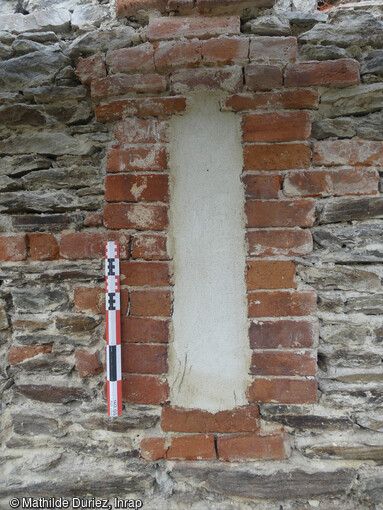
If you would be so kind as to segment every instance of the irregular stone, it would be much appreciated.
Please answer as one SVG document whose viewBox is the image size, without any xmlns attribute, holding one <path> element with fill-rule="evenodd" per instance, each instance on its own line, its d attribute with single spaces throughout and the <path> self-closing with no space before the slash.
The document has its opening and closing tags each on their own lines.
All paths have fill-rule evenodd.
<svg viewBox="0 0 383 510">
<path fill-rule="evenodd" d="M 59 424 L 57 420 L 39 415 L 25 414 L 21 414 L 17 413 L 12 415 L 11 419 L 15 433 L 21 435 L 34 437 L 36 435 L 54 435 L 57 430 L 58 430 Z"/>
<path fill-rule="evenodd" d="M 321 102 L 319 106 L 319 113 L 324 117 L 342 117 L 348 115 L 361 115 L 380 110 L 383 106 L 383 84 L 377 83 L 375 84 L 361 85 L 347 88 L 340 90 L 335 89 L 324 92 L 321 96 Z"/>
<path fill-rule="evenodd" d="M 5 59 L 9 59 L 12 56 L 14 52 L 13 48 L 7 45 L 0 43 L 0 59 L 5 60 Z"/>
<path fill-rule="evenodd" d="M 26 39 L 17 39 L 13 42 L 12 47 L 14 51 L 17 55 L 22 55 L 30 53 L 37 51 L 42 51 L 46 48 L 45 47 L 44 45 L 37 42 L 28 40 Z"/>
<path fill-rule="evenodd" d="M 383 23 L 379 21 L 370 13 L 359 13 L 355 17 L 354 13 L 348 13 L 344 11 L 338 14 L 338 19 L 332 17 L 327 24 L 317 24 L 310 30 L 299 36 L 299 42 L 324 45 L 333 45 L 347 48 L 352 45 L 359 46 L 370 46 L 378 48 L 383 47 Z"/>
<path fill-rule="evenodd" d="M 29 286 L 22 289 L 15 289 L 12 294 L 14 307 L 20 313 L 29 313 L 45 311 L 56 311 L 58 310 L 62 311 L 67 309 L 68 298 L 65 291 L 57 288 L 53 290 L 43 287 L 35 287 Z"/>
<path fill-rule="evenodd" d="M 0 301 L 0 330 L 4 330 L 8 329 L 9 325 L 8 319 L 5 307 L 5 303 L 2 301 Z"/>
<path fill-rule="evenodd" d="M 104 430 L 112 432 L 127 432 L 133 429 L 148 429 L 156 426 L 159 420 L 159 416 L 153 415 L 150 409 L 137 409 L 129 407 L 128 412 L 111 421 L 107 416 L 94 415 L 88 416 L 85 421 L 80 424 L 87 430 Z"/>
<path fill-rule="evenodd" d="M 325 320 L 322 324 L 320 330 L 320 337 L 322 342 L 332 344 L 343 344 L 348 345 L 353 343 L 356 344 L 363 344 L 365 341 L 369 333 L 368 328 L 364 325 L 359 325 L 354 323 L 349 320 L 342 322 L 341 320 L 337 321 Z"/>
<path fill-rule="evenodd" d="M 48 9 L 46 10 L 39 10 L 31 14 L 26 15 L 20 14 L 16 14 L 0 16 L 0 25 L 2 29 L 13 33 L 17 33 L 41 31 L 65 32 L 69 30 L 71 17 L 69 11 L 65 9 Z"/>
<path fill-rule="evenodd" d="M 41 192 L 27 191 L 19 191 L 17 192 L 7 192 L 2 194 L 2 201 L 0 205 L 0 211 L 14 212 L 18 213 L 22 211 L 29 212 L 48 212 L 53 211 L 60 212 L 74 210 L 78 209 L 93 210 L 98 208 L 101 202 L 101 198 L 92 196 L 80 198 L 74 193 L 67 191 Z"/>
<path fill-rule="evenodd" d="M 367 412 L 363 411 L 363 412 L 356 413 L 356 421 L 359 426 L 370 430 L 382 432 L 383 430 L 383 415 L 378 412 L 371 411 Z"/>
<path fill-rule="evenodd" d="M 311 12 L 300 9 L 296 10 L 290 11 L 289 10 L 279 11 L 282 17 L 289 20 L 290 24 L 295 25 L 299 27 L 307 27 L 307 30 L 311 28 L 318 23 L 326 23 L 328 16 L 325 12 Z"/>
<path fill-rule="evenodd" d="M 68 334 L 84 334 L 89 333 L 97 327 L 100 323 L 102 319 L 101 318 L 97 319 L 81 315 L 68 315 L 64 316 L 60 316 L 56 318 L 56 328 L 61 332 Z"/>
<path fill-rule="evenodd" d="M 243 27 L 245 31 L 258 35 L 267 36 L 282 36 L 291 35 L 291 30 L 289 22 L 287 19 L 281 18 L 273 15 L 264 16 L 258 17 L 246 23 Z"/>
<path fill-rule="evenodd" d="M 8 92 L 0 92 L 0 104 L 7 104 L 11 103 L 20 102 L 23 100 L 23 95 L 18 93 Z"/>
<path fill-rule="evenodd" d="M 312 285 L 315 289 L 324 290 L 353 290 L 373 293 L 382 290 L 381 278 L 375 273 L 365 270 L 357 268 L 337 265 L 333 268 L 325 267 L 321 267 L 299 268 L 299 275 L 304 282 Z"/>
<path fill-rule="evenodd" d="M 85 390 L 81 388 L 71 387 L 66 387 L 54 386 L 47 384 L 38 385 L 34 384 L 30 384 L 28 385 L 25 384 L 21 385 L 17 385 L 13 386 L 14 391 L 22 394 L 28 398 L 42 402 L 55 403 L 66 403 L 78 400 L 88 400 L 89 396 Z"/>
<path fill-rule="evenodd" d="M 312 136 L 318 140 L 325 139 L 330 137 L 351 138 L 356 135 L 361 139 L 372 140 L 383 140 L 383 112 L 381 111 L 367 116 L 359 117 L 340 117 L 333 119 L 323 119 L 313 122 L 312 127 Z"/>
<path fill-rule="evenodd" d="M 325 352 L 321 351 L 320 354 L 320 358 L 325 367 L 326 372 L 327 368 L 336 366 L 341 367 L 350 368 L 363 366 L 368 367 L 381 364 L 381 357 L 378 353 L 368 352 L 361 350 L 346 348 L 348 349 L 333 349 Z"/>
<path fill-rule="evenodd" d="M 361 70 L 360 68 L 361 75 L 368 74 L 376 74 L 380 76 L 383 75 L 383 50 L 375 50 L 367 53 L 364 57 L 361 64 Z"/>
<path fill-rule="evenodd" d="M 13 373 L 21 371 L 24 372 L 26 371 L 32 373 L 37 374 L 40 372 L 48 373 L 55 375 L 67 375 L 73 370 L 74 364 L 58 359 L 57 360 L 57 355 L 45 355 L 42 357 L 36 357 L 28 359 L 12 367 L 12 371 Z"/>
<path fill-rule="evenodd" d="M 91 186 L 96 184 L 100 181 L 99 169 L 94 167 L 72 167 L 70 168 L 52 168 L 52 169 L 36 171 L 28 174 L 22 177 L 22 181 L 25 189 L 38 191 L 42 186 L 45 189 L 74 189 Z"/>
<path fill-rule="evenodd" d="M 312 231 L 314 240 L 320 247 L 329 251 L 337 251 L 341 249 L 348 250 L 357 250 L 362 248 L 366 248 L 370 245 L 374 245 L 375 243 L 379 246 L 376 242 L 382 231 L 382 224 L 378 222 L 373 222 L 371 223 L 364 223 L 356 225 L 334 225 L 315 227 Z"/>
<path fill-rule="evenodd" d="M 84 5 L 77 5 L 72 14 L 71 20 L 71 24 L 73 29 L 77 29 L 86 27 L 93 26 L 99 27 L 104 20 L 107 16 L 109 9 L 101 5 L 84 4 Z"/>
<path fill-rule="evenodd" d="M 23 156 L 5 157 L 1 159 L 0 172 L 1 173 L 12 176 L 19 176 L 33 170 L 40 169 L 44 169 L 49 168 L 52 164 L 52 160 L 41 156 L 31 155 L 25 155 Z"/>
<path fill-rule="evenodd" d="M 46 344 L 69 343 L 68 338 L 64 336 L 60 335 L 50 334 L 44 334 L 37 332 L 36 334 L 32 334 L 24 335 L 17 336 L 17 341 L 19 344 L 28 345 L 28 346 L 33 345 Z"/>
<path fill-rule="evenodd" d="M 100 30 L 86 33 L 75 39 L 70 46 L 69 50 L 72 57 L 77 58 L 81 55 L 92 55 L 99 52 L 104 52 L 131 46 L 133 44 L 140 42 L 140 38 L 139 33 L 129 26 L 126 26 L 104 31 Z"/>
<path fill-rule="evenodd" d="M 0 122 L 8 126 L 19 125 L 23 125 L 25 124 L 35 126 L 41 126 L 46 124 L 46 118 L 38 106 L 22 104 L 15 104 L 13 105 L 0 107 Z"/>
<path fill-rule="evenodd" d="M 51 452 L 46 454 L 39 453 L 32 458 L 32 460 L 26 460 L 25 466 L 29 471 L 34 472 L 45 472 L 50 470 L 56 467 L 61 460 L 63 454 L 55 452 Z"/>
<path fill-rule="evenodd" d="M 319 206 L 317 211 L 319 224 L 328 223 L 332 223 L 344 221 L 363 220 L 371 218 L 383 218 L 383 198 L 379 197 L 374 198 L 364 198 L 350 199 L 350 198 L 334 200 L 323 200 Z"/>
<path fill-rule="evenodd" d="M 21 189 L 21 184 L 19 181 L 12 179 L 7 176 L 0 176 L 0 190 L 1 192 L 10 191 L 14 191 L 18 189 Z"/>
<path fill-rule="evenodd" d="M 27 87 L 40 85 L 51 82 L 59 70 L 71 63 L 70 60 L 61 51 L 59 45 L 54 45 L 50 47 L 46 47 L 42 50 L 5 61 L 0 63 L 0 88 L 11 91 L 17 90 L 21 90 Z"/>
<path fill-rule="evenodd" d="M 12 217 L 13 228 L 17 231 L 25 232 L 26 231 L 30 232 L 45 231 L 60 231 L 71 226 L 77 227 L 79 223 L 77 216 L 72 217 L 67 214 L 54 214 L 50 215 L 16 215 Z"/>
<path fill-rule="evenodd" d="M 383 294 L 374 294 L 371 295 L 350 296 L 347 300 L 345 304 L 345 313 L 363 313 L 367 315 L 381 314 L 383 303 Z"/>
<path fill-rule="evenodd" d="M 368 443 L 352 441 L 348 442 L 343 440 L 338 443 L 324 444 L 314 444 L 298 448 L 301 450 L 304 455 L 310 458 L 324 458 L 339 459 L 356 460 L 360 461 L 365 460 L 382 461 L 383 457 L 383 444 L 368 444 L 369 440 L 365 441 Z"/>
<path fill-rule="evenodd" d="M 85 138 L 76 137 L 72 137 L 63 132 L 42 132 L 28 135 L 11 136 L 10 138 L 0 141 L 0 154 L 13 154 L 34 153 L 52 155 L 90 155 L 93 151 L 93 144 Z"/>
<path fill-rule="evenodd" d="M 59 86 L 42 86 L 44 87 L 32 88 L 28 88 L 24 90 L 24 96 L 29 100 L 34 100 L 37 104 L 41 104 L 72 101 L 79 101 L 85 98 L 87 94 L 86 88 L 82 86 L 71 87 Z M 73 67 L 69 66 L 73 70 Z"/>
<path fill-rule="evenodd" d="M 225 466 L 210 465 L 209 467 L 195 466 L 185 463 L 179 463 L 174 466 L 172 473 L 173 477 L 198 485 L 202 483 L 205 490 L 225 495 L 254 499 L 275 499 L 279 500 L 307 498 L 330 495 L 338 496 L 347 493 L 356 475 L 356 471 L 352 469 L 339 469 L 334 471 L 319 469 L 312 472 L 308 472 L 301 469 L 296 469 L 267 472 L 262 472 L 264 468 L 251 469 L 244 467 L 239 467 L 234 470 Z"/>
<path fill-rule="evenodd" d="M 300 53 L 300 59 L 306 61 L 318 61 L 331 60 L 343 58 L 349 58 L 350 56 L 344 49 L 333 45 L 319 46 L 306 44 L 301 48 Z"/>
<path fill-rule="evenodd" d="M 261 415 L 264 420 L 269 421 L 276 422 L 286 426 L 305 431 L 309 429 L 334 430 L 343 430 L 355 427 L 355 423 L 347 416 L 332 416 L 328 414 L 327 409 L 323 410 L 325 414 L 319 414 L 310 408 L 306 409 L 302 406 L 294 406 L 270 404 L 264 403 L 261 408 Z"/>
</svg>

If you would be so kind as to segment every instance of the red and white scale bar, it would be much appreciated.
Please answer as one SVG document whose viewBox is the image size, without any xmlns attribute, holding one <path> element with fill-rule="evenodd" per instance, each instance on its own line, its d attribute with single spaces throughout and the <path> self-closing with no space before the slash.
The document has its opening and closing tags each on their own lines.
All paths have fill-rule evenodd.
<svg viewBox="0 0 383 510">
<path fill-rule="evenodd" d="M 120 275 L 119 252 L 119 247 L 117 242 L 110 241 L 105 244 L 105 275 L 106 307 L 107 341 L 106 355 L 107 365 L 107 388 L 108 410 L 109 416 L 114 417 L 119 416 L 122 412 L 121 351 L 120 308 Z"/>
</svg>

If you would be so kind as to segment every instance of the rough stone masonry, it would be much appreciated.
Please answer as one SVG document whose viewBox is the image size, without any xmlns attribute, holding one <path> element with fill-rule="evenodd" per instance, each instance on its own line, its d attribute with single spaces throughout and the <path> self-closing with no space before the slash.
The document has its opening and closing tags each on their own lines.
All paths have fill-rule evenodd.
<svg viewBox="0 0 383 510">
<path fill-rule="evenodd" d="M 0 506 L 8 509 L 11 497 L 141 498 L 145 509 L 235 510 L 383 509 L 383 317 L 383 206 L 381 178 L 383 163 L 383 4 L 378 0 L 362 0 L 318 12 L 312 0 L 118 0 L 114 2 L 75 0 L 0 0 L 0 335 L 1 449 Z M 239 116 L 243 154 L 242 180 L 245 199 L 249 371 L 247 401 L 236 408 L 216 412 L 172 406 L 167 375 L 171 361 L 174 270 L 168 247 L 169 201 L 172 176 L 169 160 L 169 123 L 188 112 L 194 92 L 221 94 L 220 109 Z M 106 239 L 120 242 L 124 409 L 121 417 L 111 420 L 107 417 L 105 394 L 105 346 L 103 252 Z"/>
</svg>

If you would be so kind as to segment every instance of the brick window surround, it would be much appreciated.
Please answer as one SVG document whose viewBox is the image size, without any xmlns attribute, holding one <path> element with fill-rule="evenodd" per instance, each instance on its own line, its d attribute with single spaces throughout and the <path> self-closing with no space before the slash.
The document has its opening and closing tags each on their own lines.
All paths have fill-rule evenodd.
<svg viewBox="0 0 383 510">
<path fill-rule="evenodd" d="M 113 125 L 116 142 L 107 152 L 105 190 L 104 225 L 108 231 L 93 240 L 100 244 L 107 238 L 121 242 L 121 275 L 123 366 L 123 399 L 128 403 L 161 405 L 161 429 L 141 440 L 141 457 L 146 460 L 205 460 L 238 461 L 284 459 L 290 455 L 289 436 L 283 429 L 262 429 L 258 405 L 268 402 L 295 404 L 314 404 L 317 398 L 316 351 L 318 336 L 315 291 L 300 285 L 296 278 L 295 259 L 312 251 L 311 227 L 315 221 L 314 197 L 327 194 L 342 195 L 375 194 L 378 186 L 375 170 L 347 168 L 352 159 L 364 159 L 357 142 L 342 142 L 342 152 L 335 141 L 310 143 L 311 111 L 318 108 L 320 85 L 342 87 L 359 83 L 359 64 L 351 59 L 316 62 L 299 62 L 296 37 L 249 36 L 240 32 L 240 20 L 237 15 L 213 12 L 217 2 L 198 0 L 199 14 L 188 16 L 187 5 L 194 2 L 175 2 L 183 5 L 186 15 L 151 17 L 146 33 L 146 41 L 134 47 L 118 49 L 80 60 L 76 72 L 82 83 L 90 86 L 97 121 Z M 246 200 L 245 204 L 247 253 L 246 270 L 250 347 L 253 353 L 249 371 L 253 380 L 247 390 L 248 405 L 217 413 L 172 407 L 169 402 L 167 351 L 171 328 L 172 304 L 172 266 L 167 251 L 166 238 L 168 223 L 168 119 L 174 115 L 182 115 L 188 107 L 188 97 L 196 90 L 220 91 L 225 95 L 220 104 L 222 111 L 230 111 L 241 117 L 244 167 L 242 177 Z M 157 1 L 136 2 L 119 0 L 116 5 L 120 16 L 133 16 L 139 7 L 153 7 L 165 14 L 167 2 Z M 75 292 L 77 310 L 89 307 L 89 300 L 102 308 L 102 288 Z M 80 250 L 85 235 L 71 234 L 61 240 L 61 253 L 76 247 Z"/>
</svg>

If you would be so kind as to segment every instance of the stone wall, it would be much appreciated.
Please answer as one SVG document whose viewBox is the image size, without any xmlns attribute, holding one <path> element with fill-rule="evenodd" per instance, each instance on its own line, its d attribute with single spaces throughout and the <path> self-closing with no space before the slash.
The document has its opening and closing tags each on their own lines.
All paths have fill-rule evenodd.
<svg viewBox="0 0 383 510">
<path fill-rule="evenodd" d="M 142 441 L 161 437 L 161 405 L 167 401 L 166 372 L 171 305 L 170 274 L 164 226 L 148 224 L 147 216 L 137 215 L 134 224 L 112 224 L 123 216 L 104 213 L 104 200 L 114 202 L 116 194 L 131 207 L 138 201 L 130 192 L 137 182 L 122 182 L 114 167 L 121 169 L 121 154 L 115 143 L 133 130 L 114 131 L 114 122 L 123 115 L 158 116 L 183 113 L 184 103 L 145 99 L 169 95 L 167 78 L 149 76 L 152 59 L 147 34 L 156 24 L 156 17 L 136 2 L 118 1 L 119 20 L 113 3 L 37 0 L 18 2 L 2 0 L 0 22 L 0 211 L 0 249 L 1 449 L 0 498 L 5 509 L 11 497 L 31 496 L 132 497 L 143 499 L 144 508 L 240 509 L 369 509 L 382 508 L 383 470 L 382 330 L 382 200 L 377 182 L 383 161 L 383 8 L 359 6 L 322 13 L 292 10 L 290 5 L 256 2 L 142 2 L 162 14 L 189 15 L 241 15 L 241 33 L 235 37 L 264 44 L 258 55 L 274 54 L 266 65 L 283 70 L 287 96 L 279 91 L 282 82 L 260 83 L 245 76 L 245 97 L 233 96 L 226 107 L 253 112 L 264 109 L 263 126 L 274 110 L 310 111 L 312 160 L 300 172 L 295 165 L 270 169 L 269 178 L 247 183 L 248 199 L 299 201 L 316 208 L 315 223 L 304 224 L 313 239 L 313 251 L 306 249 L 312 238 L 306 236 L 300 251 L 282 243 L 277 249 L 265 238 L 262 252 L 268 259 L 294 262 L 297 273 L 294 281 L 302 292 L 317 296 L 319 327 L 318 362 L 318 395 L 316 403 L 285 402 L 282 387 L 271 398 L 255 396 L 261 415 L 254 418 L 266 437 L 281 429 L 283 460 L 244 462 L 144 461 L 165 456 L 160 439 L 159 453 Z M 123 415 L 113 421 L 106 416 L 104 359 L 103 244 L 107 238 L 120 241 L 123 274 L 122 307 L 130 315 L 123 320 L 125 400 Z M 130 176 L 149 169 L 163 176 L 167 168 L 165 139 L 157 145 L 132 147 L 123 159 Z M 129 79 L 129 88 L 117 91 L 132 98 L 122 113 L 113 107 L 94 107 L 105 93 L 105 75 L 118 69 Z M 298 38 L 298 64 L 289 64 L 281 48 L 282 37 Z M 141 200 L 163 210 L 165 200 L 158 179 Z M 114 50 L 136 47 L 137 60 L 119 61 Z M 180 70 L 175 72 L 187 93 L 190 84 Z M 299 104 L 288 95 L 298 86 L 301 94 Z M 176 61 L 174 55 L 163 67 L 169 73 Z M 179 65 L 197 57 L 181 54 Z M 275 330 L 266 342 L 269 349 L 276 337 Z M 250 244 L 259 256 L 260 243 Z M 162 222 L 158 208 L 154 221 Z M 168 414 L 168 423 L 178 418 Z"/>
</svg>

